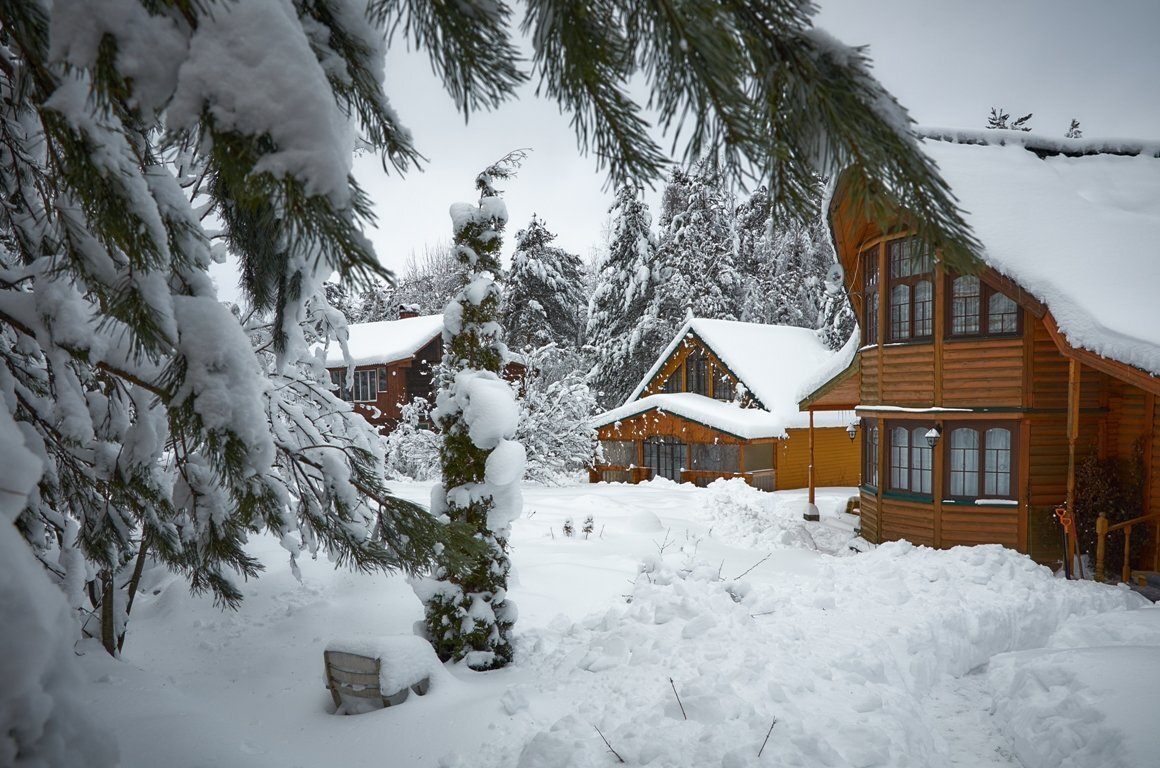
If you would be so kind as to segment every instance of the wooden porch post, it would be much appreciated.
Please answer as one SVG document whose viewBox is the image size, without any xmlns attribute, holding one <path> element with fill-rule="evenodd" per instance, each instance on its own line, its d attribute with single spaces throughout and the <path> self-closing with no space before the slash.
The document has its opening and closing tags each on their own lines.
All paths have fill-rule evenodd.
<svg viewBox="0 0 1160 768">
<path fill-rule="evenodd" d="M 810 407 L 809 414 L 808 449 L 809 455 L 808 462 L 808 506 L 802 518 L 809 521 L 820 521 L 820 514 L 815 502 L 815 476 L 814 467 L 815 443 L 814 410 Z"/>
<path fill-rule="evenodd" d="M 809 454 L 808 477 L 808 500 L 811 505 L 815 505 L 815 447 L 814 410 L 811 408 L 809 412 Z"/>
<path fill-rule="evenodd" d="M 1079 430 L 1079 405 L 1081 390 L 1081 375 L 1080 363 L 1074 358 L 1069 358 L 1067 427 L 1068 455 L 1066 504 L 1067 513 L 1074 522 L 1075 516 L 1076 448 Z M 1069 532 L 1064 558 L 1070 558 L 1077 547 L 1073 532 Z M 1072 564 L 1068 563 L 1069 569 Z"/>
</svg>

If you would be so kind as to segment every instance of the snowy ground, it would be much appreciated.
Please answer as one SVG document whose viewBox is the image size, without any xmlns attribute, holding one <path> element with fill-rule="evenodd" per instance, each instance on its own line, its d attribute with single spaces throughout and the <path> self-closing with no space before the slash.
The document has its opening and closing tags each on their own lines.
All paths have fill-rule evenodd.
<svg viewBox="0 0 1160 768">
<path fill-rule="evenodd" d="M 436 675 L 429 695 L 392 708 L 358 716 L 336 716 L 323 684 L 322 650 L 333 638 L 410 632 L 422 609 L 404 579 L 351 575 L 322 562 L 303 562 L 301 584 L 293 579 L 277 541 L 254 540 L 251 548 L 268 563 L 268 573 L 248 585 L 241 613 L 221 613 L 168 574 L 151 573 L 136 605 L 122 662 L 109 659 L 98 647 L 83 647 L 84 699 L 117 736 L 124 766 L 137 767 L 497 766 L 544 767 L 636 765 L 671 766 L 1139 766 L 1160 765 L 1160 734 L 1151 721 L 1160 681 L 1160 610 L 1125 590 L 1067 581 L 998 546 L 936 552 L 897 542 L 858 555 L 848 547 L 856 519 L 839 512 L 852 488 L 820 492 L 821 523 L 802 522 L 803 491 L 763 495 L 735 482 L 704 490 L 657 481 L 643 486 L 583 485 L 562 489 L 526 488 L 524 515 L 513 528 L 514 598 L 520 608 L 516 665 L 484 675 L 453 668 Z M 401 495 L 425 501 L 429 485 L 395 485 Z M 563 537 L 564 519 L 572 518 L 578 536 Z M 590 514 L 595 530 L 586 540 L 579 531 Z"/>
</svg>

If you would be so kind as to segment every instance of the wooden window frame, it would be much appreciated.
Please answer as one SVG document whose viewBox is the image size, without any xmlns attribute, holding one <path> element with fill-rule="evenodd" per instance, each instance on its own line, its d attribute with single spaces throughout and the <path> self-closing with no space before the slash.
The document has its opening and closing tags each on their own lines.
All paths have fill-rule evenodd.
<svg viewBox="0 0 1160 768">
<path fill-rule="evenodd" d="M 372 403 L 377 401 L 379 389 L 378 384 L 378 368 L 355 370 L 352 384 L 350 388 L 351 400 L 357 403 Z"/>
<path fill-rule="evenodd" d="M 1014 298 L 990 284 L 980 276 L 964 275 L 950 272 L 946 277 L 945 287 L 946 305 L 944 309 L 945 325 L 945 339 L 950 340 L 968 340 L 986 338 L 1018 338 L 1022 336 L 1024 329 L 1022 308 Z M 956 279 L 974 277 L 978 280 L 979 288 L 978 301 L 978 331 L 956 333 L 954 329 L 954 292 Z M 1015 305 L 1015 331 L 990 331 L 990 302 L 996 295 L 1005 297 Z"/>
<path fill-rule="evenodd" d="M 875 420 L 864 423 L 863 430 L 862 453 L 862 485 L 876 490 L 880 483 L 879 472 L 880 438 L 879 423 Z"/>
<path fill-rule="evenodd" d="M 939 446 L 945 451 L 943 474 L 944 489 L 943 496 L 947 500 L 959 502 L 970 502 L 991 500 L 1000 501 L 1019 501 L 1019 440 L 1020 430 L 1018 422 L 1006 420 L 972 420 L 968 421 L 947 422 L 943 423 L 943 436 Z M 952 449 L 952 436 L 955 430 L 966 429 L 974 431 L 978 435 L 976 494 L 953 494 L 951 481 L 952 467 L 951 453 Z M 1008 481 L 1009 492 L 1005 495 L 984 493 L 988 466 L 987 455 L 986 432 L 992 429 L 1003 429 L 1009 434 Z"/>
<path fill-rule="evenodd" d="M 713 373 L 712 377 L 713 381 L 712 394 L 713 399 L 725 402 L 730 402 L 734 400 L 736 393 L 736 387 L 732 376 L 723 368 L 719 366 L 713 366 Z"/>
<path fill-rule="evenodd" d="M 645 466 L 652 468 L 656 477 L 669 477 L 677 482 L 681 482 L 681 471 L 687 468 L 689 454 L 687 445 L 679 439 L 660 436 L 654 436 L 645 439 L 643 449 Z M 675 477 L 664 474 L 666 470 L 674 471 Z"/>
<path fill-rule="evenodd" d="M 695 347 L 685 358 L 687 391 L 708 397 L 710 393 L 710 366 L 708 356 L 701 347 Z"/>
<path fill-rule="evenodd" d="M 886 243 L 886 288 L 884 292 L 887 299 L 887 339 L 888 343 L 923 342 L 932 340 L 934 334 L 935 292 L 935 274 L 933 251 L 914 236 L 892 239 Z M 895 300 L 896 288 L 907 287 L 908 298 L 904 306 Z M 920 303 L 917 299 L 918 288 L 923 284 L 928 285 L 929 297 Z M 920 315 L 919 304 L 927 306 L 926 315 Z M 927 268 L 922 271 L 911 271 L 924 263 Z M 919 320 L 923 320 L 924 333 L 919 332 Z M 905 332 L 901 329 L 905 321 Z M 919 260 L 916 265 L 916 253 Z"/>
<path fill-rule="evenodd" d="M 346 369 L 331 369 L 329 372 L 331 384 L 335 387 L 335 393 L 338 398 L 348 402 L 352 401 L 352 394 L 351 389 L 346 386 Z"/>
<path fill-rule="evenodd" d="M 861 252 L 859 257 L 863 264 L 863 303 L 862 312 L 863 344 L 868 345 L 877 344 L 880 338 L 879 317 L 879 310 L 881 298 L 881 279 L 879 257 L 880 245 L 876 245 Z"/>
<path fill-rule="evenodd" d="M 934 483 L 934 451 L 925 440 L 925 434 L 934 426 L 933 422 L 906 420 L 884 421 L 883 430 L 885 440 L 879 440 L 879 450 L 886 449 L 886 469 L 887 473 L 885 491 L 894 494 L 903 494 L 924 500 L 933 499 Z M 895 444 L 895 429 L 905 429 L 907 434 L 906 461 L 905 467 L 896 463 L 896 452 L 899 446 Z M 928 490 L 914 490 L 915 482 L 916 471 L 920 479 L 925 477 L 929 486 Z M 915 459 L 925 454 L 928 466 L 916 468 Z M 902 485 L 897 482 L 896 473 L 900 470 L 904 471 L 905 475 Z"/>
</svg>

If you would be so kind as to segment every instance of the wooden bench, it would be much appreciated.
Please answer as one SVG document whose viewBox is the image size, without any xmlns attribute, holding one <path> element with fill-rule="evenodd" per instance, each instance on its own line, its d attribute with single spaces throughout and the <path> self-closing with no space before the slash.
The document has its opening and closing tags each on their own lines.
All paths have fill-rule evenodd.
<svg viewBox="0 0 1160 768">
<path fill-rule="evenodd" d="M 339 714 L 358 714 L 404 703 L 411 691 L 422 696 L 428 692 L 430 684 L 429 672 L 420 665 L 413 669 L 388 669 L 389 674 L 383 675 L 384 654 L 372 655 L 332 649 L 324 650 L 326 684 Z M 383 690 L 383 678 L 393 681 L 389 686 L 392 690 Z M 386 660 L 388 666 L 391 662 L 388 653 Z M 432 659 L 435 655 L 428 644 Z M 425 644 L 420 638 L 411 638 Z"/>
</svg>

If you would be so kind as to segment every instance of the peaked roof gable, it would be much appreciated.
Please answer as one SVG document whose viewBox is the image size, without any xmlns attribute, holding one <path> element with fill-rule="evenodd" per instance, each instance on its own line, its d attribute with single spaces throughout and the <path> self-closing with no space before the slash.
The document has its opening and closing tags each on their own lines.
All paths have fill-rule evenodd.
<svg viewBox="0 0 1160 768">
<path fill-rule="evenodd" d="M 684 325 L 622 406 L 611 413 L 634 408 L 648 385 L 688 338 L 699 340 L 745 387 L 764 411 L 772 415 L 780 429 L 808 426 L 808 415 L 801 412 L 797 404 L 808 385 L 817 380 L 819 371 L 832 365 L 836 354 L 825 346 L 815 331 L 803 328 L 698 318 L 691 318 Z M 820 426 L 844 426 L 849 416 L 836 412 L 832 414 L 819 414 Z M 743 413 L 757 409 L 742 409 L 727 403 Z M 647 400 L 662 396 L 652 395 Z"/>
</svg>

